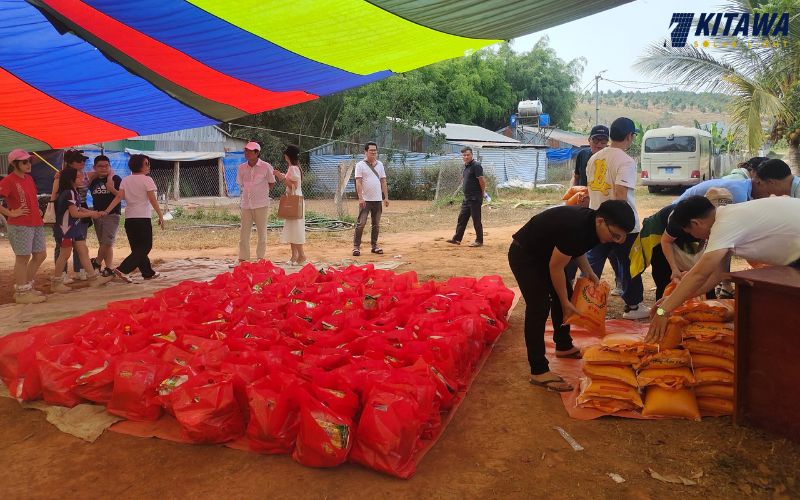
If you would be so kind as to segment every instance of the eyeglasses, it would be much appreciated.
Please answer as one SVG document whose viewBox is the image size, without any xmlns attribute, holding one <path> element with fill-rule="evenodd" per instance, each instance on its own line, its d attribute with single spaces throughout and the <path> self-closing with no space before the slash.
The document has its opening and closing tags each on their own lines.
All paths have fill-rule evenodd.
<svg viewBox="0 0 800 500">
<path fill-rule="evenodd" d="M 624 241 L 627 237 L 627 235 L 614 232 L 606 221 L 604 219 L 603 223 L 604 222 L 613 242 L 616 243 L 620 243 Z"/>
</svg>

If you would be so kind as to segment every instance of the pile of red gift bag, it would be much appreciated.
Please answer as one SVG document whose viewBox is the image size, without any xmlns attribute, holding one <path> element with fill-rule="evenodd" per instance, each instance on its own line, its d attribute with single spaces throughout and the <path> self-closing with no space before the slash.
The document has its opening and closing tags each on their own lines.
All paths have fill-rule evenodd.
<svg viewBox="0 0 800 500">
<path fill-rule="evenodd" d="M 84 402 L 103 404 L 110 413 L 137 421 L 157 420 L 165 411 L 175 416 L 184 438 L 195 443 L 222 443 L 245 437 L 252 451 L 291 455 L 299 464 L 331 468 L 348 460 L 402 478 L 414 474 L 418 452 L 441 432 L 442 418 L 462 396 L 480 360 L 503 330 L 514 295 L 497 276 L 452 278 L 445 282 L 419 282 L 415 272 L 400 273 L 376 269 L 371 265 L 320 271 L 310 265 L 291 275 L 266 261 L 244 264 L 208 282 L 184 282 L 145 298 L 109 303 L 107 308 L 0 338 L 0 375 L 13 397 L 25 400 L 43 399 L 54 405 L 71 406 Z"/>
</svg>

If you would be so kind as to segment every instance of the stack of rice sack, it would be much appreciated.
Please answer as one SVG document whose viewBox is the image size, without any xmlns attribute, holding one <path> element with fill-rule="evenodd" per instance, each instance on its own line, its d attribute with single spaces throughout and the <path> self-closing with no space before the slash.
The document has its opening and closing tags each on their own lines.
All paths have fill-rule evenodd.
<svg viewBox="0 0 800 500">
<path fill-rule="evenodd" d="M 706 414 L 721 415 L 731 415 L 733 411 L 734 345 L 734 329 L 733 325 L 734 303 L 733 299 L 721 300 L 697 300 L 693 299 L 688 301 L 674 311 L 674 315 L 679 315 L 686 323 L 682 329 L 682 346 L 690 353 L 696 381 L 695 392 L 699 409 Z"/>
<path fill-rule="evenodd" d="M 634 370 L 639 365 L 639 357 L 636 352 L 629 349 L 614 349 L 602 344 L 586 347 L 582 352 L 584 376 L 581 380 L 580 393 L 576 401 L 577 407 L 594 409 L 610 414 L 625 410 L 640 410 L 643 405 L 638 389 L 637 379 Z"/>
</svg>

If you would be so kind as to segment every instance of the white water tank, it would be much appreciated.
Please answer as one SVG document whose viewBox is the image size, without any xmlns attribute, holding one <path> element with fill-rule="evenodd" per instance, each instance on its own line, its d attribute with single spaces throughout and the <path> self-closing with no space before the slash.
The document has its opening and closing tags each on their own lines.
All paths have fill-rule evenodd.
<svg viewBox="0 0 800 500">
<path fill-rule="evenodd" d="M 518 115 L 523 118 L 530 117 L 535 117 L 541 115 L 543 110 L 542 103 L 539 99 L 534 100 L 526 100 L 518 102 Z"/>
</svg>

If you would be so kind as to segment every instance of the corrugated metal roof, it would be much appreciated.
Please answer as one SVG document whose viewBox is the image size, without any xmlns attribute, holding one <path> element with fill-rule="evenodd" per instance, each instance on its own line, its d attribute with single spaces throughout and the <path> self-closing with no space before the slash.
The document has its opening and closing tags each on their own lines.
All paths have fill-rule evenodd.
<svg viewBox="0 0 800 500">
<path fill-rule="evenodd" d="M 446 123 L 444 127 L 439 130 L 445 137 L 449 141 L 487 142 L 504 143 L 520 143 L 516 140 L 505 136 L 479 126 L 450 123 Z"/>
<path fill-rule="evenodd" d="M 477 148 L 501 148 L 512 149 L 531 148 L 545 149 L 549 146 L 540 144 L 527 144 L 516 141 L 511 143 L 509 142 L 481 142 L 479 143 L 467 141 L 446 141 L 450 144 L 453 144 L 461 146 L 471 146 Z"/>
</svg>

